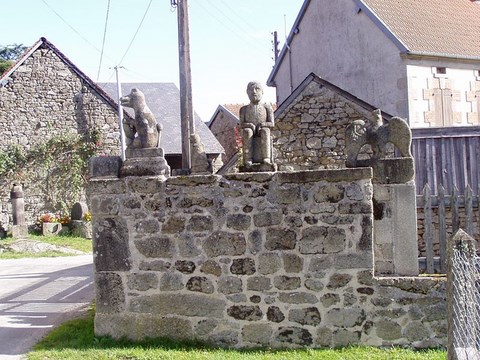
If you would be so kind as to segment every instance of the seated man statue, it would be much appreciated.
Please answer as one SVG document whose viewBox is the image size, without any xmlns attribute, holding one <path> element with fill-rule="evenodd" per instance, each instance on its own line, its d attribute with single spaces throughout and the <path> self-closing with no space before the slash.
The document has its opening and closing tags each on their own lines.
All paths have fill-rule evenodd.
<svg viewBox="0 0 480 360">
<path fill-rule="evenodd" d="M 250 100 L 250 104 L 242 107 L 240 110 L 240 126 L 242 135 L 243 147 L 243 156 L 244 166 L 249 167 L 254 163 L 258 163 L 272 165 L 271 142 L 271 129 L 274 125 L 274 118 L 273 111 L 270 105 L 266 103 L 261 103 L 261 99 L 263 94 L 263 88 L 259 82 L 250 82 L 247 87 L 247 93 Z"/>
</svg>

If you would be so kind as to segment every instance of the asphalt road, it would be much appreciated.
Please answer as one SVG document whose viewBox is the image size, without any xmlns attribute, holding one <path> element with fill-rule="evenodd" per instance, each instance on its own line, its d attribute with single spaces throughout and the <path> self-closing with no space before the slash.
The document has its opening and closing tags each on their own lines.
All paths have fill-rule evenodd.
<svg viewBox="0 0 480 360">
<path fill-rule="evenodd" d="M 87 309 L 94 297 L 92 255 L 71 256 L 71 257 L 7 260 L 0 260 L 0 359 L 19 359 L 26 353 L 55 326 L 72 317 L 76 316 Z"/>
</svg>

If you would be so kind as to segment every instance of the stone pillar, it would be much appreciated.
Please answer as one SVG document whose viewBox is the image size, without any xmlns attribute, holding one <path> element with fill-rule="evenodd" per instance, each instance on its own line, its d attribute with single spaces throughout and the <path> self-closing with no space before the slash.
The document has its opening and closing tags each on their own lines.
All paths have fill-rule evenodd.
<svg viewBox="0 0 480 360">
<path fill-rule="evenodd" d="M 14 184 L 10 194 L 11 196 L 13 218 L 12 235 L 13 238 L 24 238 L 28 236 L 28 229 L 25 220 L 24 199 L 23 194 L 23 190 L 21 185 Z"/>
<path fill-rule="evenodd" d="M 419 272 L 418 261 L 417 227 L 416 210 L 416 195 L 414 177 L 413 158 L 394 158 L 392 159 L 378 160 L 371 164 L 373 171 L 374 234 L 375 254 L 375 274 L 380 275 L 417 276 Z"/>
<path fill-rule="evenodd" d="M 375 264 L 375 272 L 377 275 L 382 274 L 394 274 L 400 276 L 417 276 L 419 272 L 418 267 L 418 247 L 416 239 L 417 228 L 416 225 L 416 195 L 414 182 L 411 181 L 405 184 L 373 184 L 374 214 Z"/>
</svg>

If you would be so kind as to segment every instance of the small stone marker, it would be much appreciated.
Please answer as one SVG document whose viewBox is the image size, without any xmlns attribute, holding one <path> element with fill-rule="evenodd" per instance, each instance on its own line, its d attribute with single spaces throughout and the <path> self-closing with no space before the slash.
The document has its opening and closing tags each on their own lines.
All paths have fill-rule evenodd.
<svg viewBox="0 0 480 360">
<path fill-rule="evenodd" d="M 25 220 L 24 200 L 23 193 L 22 185 L 14 184 L 11 193 L 12 211 L 13 215 L 12 238 L 22 238 L 27 237 L 28 233 L 28 229 Z"/>
<path fill-rule="evenodd" d="M 93 238 L 92 237 L 92 233 L 91 222 L 85 220 L 85 215 L 89 212 L 88 207 L 86 203 L 82 201 L 79 201 L 72 206 L 71 215 L 70 229 L 72 233 L 72 235 L 89 239 Z"/>
<path fill-rule="evenodd" d="M 88 211 L 88 207 L 86 203 L 82 202 L 77 202 L 72 206 L 71 215 L 71 220 L 84 220 L 84 218 L 86 214 Z"/>
</svg>

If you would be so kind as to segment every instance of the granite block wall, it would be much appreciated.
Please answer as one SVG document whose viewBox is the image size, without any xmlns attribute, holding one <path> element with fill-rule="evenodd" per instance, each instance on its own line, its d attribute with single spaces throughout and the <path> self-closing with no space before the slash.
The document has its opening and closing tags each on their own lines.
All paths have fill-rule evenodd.
<svg viewBox="0 0 480 360">
<path fill-rule="evenodd" d="M 125 337 L 137 340 L 149 337 L 167 337 L 177 339 L 196 339 L 220 346 L 240 348 L 264 346 L 278 348 L 313 347 L 334 347 L 352 344 L 413 346 L 420 348 L 445 345 L 446 339 L 445 278 L 379 278 L 373 276 L 374 268 L 372 228 L 373 224 L 371 168 L 360 169 L 326 170 L 281 173 L 249 173 L 220 176 L 95 178 L 90 181 L 88 192 L 93 218 L 93 229 L 96 299 L 95 333 L 119 338 Z"/>
</svg>

